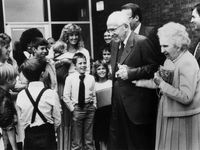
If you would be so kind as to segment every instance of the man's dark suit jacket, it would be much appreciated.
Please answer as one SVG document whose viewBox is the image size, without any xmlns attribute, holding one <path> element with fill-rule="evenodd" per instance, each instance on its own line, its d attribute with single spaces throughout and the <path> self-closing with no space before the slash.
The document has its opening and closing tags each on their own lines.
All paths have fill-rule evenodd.
<svg viewBox="0 0 200 150">
<path fill-rule="evenodd" d="M 139 35 L 142 35 L 148 38 L 152 43 L 154 48 L 153 48 L 158 58 L 158 59 L 159 62 L 157 62 L 161 65 L 163 64 L 166 58 L 164 55 L 164 54 L 161 53 L 161 49 L 158 36 L 157 35 L 157 27 L 150 26 L 146 26 L 142 24 L 141 23 L 141 27 L 139 31 Z"/>
<path fill-rule="evenodd" d="M 150 41 L 146 37 L 136 34 L 132 32 L 128 40 L 123 52 L 120 60 L 120 64 L 124 64 L 129 67 L 128 76 L 128 80 L 123 80 L 115 77 L 116 60 L 119 47 L 119 43 L 113 41 L 111 47 L 111 55 L 112 57 L 111 62 L 113 73 L 113 81 L 119 83 L 120 93 L 125 110 L 130 120 L 135 124 L 143 124 L 155 122 L 156 118 L 157 108 L 157 98 L 155 90 L 140 87 L 136 87 L 131 81 L 136 80 L 153 78 L 154 73 L 157 69 L 158 63 L 157 57 L 153 49 Z"/>
</svg>

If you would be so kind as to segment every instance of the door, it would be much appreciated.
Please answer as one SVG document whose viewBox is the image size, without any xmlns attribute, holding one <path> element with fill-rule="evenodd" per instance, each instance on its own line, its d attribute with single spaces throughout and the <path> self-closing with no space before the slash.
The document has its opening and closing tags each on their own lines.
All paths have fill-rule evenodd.
<svg viewBox="0 0 200 150">
<path fill-rule="evenodd" d="M 35 28 L 39 29 L 42 33 L 44 37 L 45 39 L 46 37 L 46 39 L 50 37 L 51 35 L 49 28 L 49 25 L 18 25 L 14 24 L 16 25 L 9 24 L 11 25 L 6 25 L 5 28 L 5 33 L 6 33 L 10 36 L 11 36 L 12 41 L 11 42 L 11 50 L 13 47 L 13 43 L 14 45 L 15 41 L 19 41 L 20 38 L 22 33 L 26 30 L 30 28 Z M 11 54 L 12 56 L 12 51 Z"/>
<path fill-rule="evenodd" d="M 31 28 L 38 28 L 42 33 L 45 39 L 46 37 L 46 39 L 49 38 L 51 36 L 49 28 L 49 25 L 15 25 L 9 24 L 11 25 L 6 25 L 5 28 L 5 32 L 9 35 L 11 36 L 12 42 L 13 44 L 15 41 L 19 41 L 19 39 L 21 36 L 22 32 L 23 32 L 28 29 Z"/>
</svg>

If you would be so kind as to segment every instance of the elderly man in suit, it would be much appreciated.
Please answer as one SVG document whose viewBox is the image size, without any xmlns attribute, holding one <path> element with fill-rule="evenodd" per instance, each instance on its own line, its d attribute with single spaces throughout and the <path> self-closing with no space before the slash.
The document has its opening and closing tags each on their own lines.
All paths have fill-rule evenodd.
<svg viewBox="0 0 200 150">
<path fill-rule="evenodd" d="M 192 10 L 192 14 L 191 23 L 195 24 L 194 25 L 195 30 L 200 30 L 200 3 L 199 3 L 195 5 Z M 196 46 L 194 53 L 195 58 L 196 58 L 199 65 L 200 67 L 200 37 L 199 35 L 199 40 Z"/>
<path fill-rule="evenodd" d="M 154 149 L 155 135 L 156 118 L 157 108 L 157 98 L 155 90 L 139 87 L 132 83 L 133 80 L 149 79 L 153 77 L 154 72 L 157 70 L 158 64 L 157 56 L 153 50 L 151 42 L 145 37 L 134 33 L 131 30 L 128 18 L 126 14 L 120 11 L 111 13 L 107 20 L 107 31 L 113 33 L 113 39 L 111 43 L 111 61 L 113 80 L 112 110 L 112 114 L 110 128 L 110 141 L 109 150 L 149 150 Z"/>
<path fill-rule="evenodd" d="M 135 32 L 137 34 L 142 35 L 146 37 L 152 42 L 155 52 L 158 56 L 158 62 L 159 64 L 163 64 L 164 60 L 165 60 L 165 56 L 161 53 L 161 50 L 157 34 L 157 28 L 152 26 L 145 26 L 142 22 L 142 12 L 139 6 L 139 5 L 132 3 L 128 3 L 122 6 L 121 7 L 121 11 L 125 13 L 126 13 L 129 18 L 129 22 L 131 27 L 131 30 Z"/>
</svg>

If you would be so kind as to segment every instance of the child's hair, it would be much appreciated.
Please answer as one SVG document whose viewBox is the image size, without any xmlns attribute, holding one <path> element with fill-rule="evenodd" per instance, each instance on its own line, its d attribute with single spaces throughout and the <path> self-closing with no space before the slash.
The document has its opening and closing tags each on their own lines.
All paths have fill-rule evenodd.
<svg viewBox="0 0 200 150">
<path fill-rule="evenodd" d="M 35 28 L 31 28 L 26 30 L 22 33 L 22 34 L 20 38 L 20 42 L 22 50 L 22 51 L 26 51 L 27 47 L 27 45 L 31 43 L 33 40 L 34 39 L 37 37 L 39 37 L 43 38 L 43 35 L 39 29 Z"/>
<path fill-rule="evenodd" d="M 47 38 L 48 43 L 50 44 L 54 44 L 55 43 L 55 39 L 52 37 L 48 37 L 50 38 Z M 52 43 L 50 43 L 51 40 Z"/>
<path fill-rule="evenodd" d="M 11 40 L 10 36 L 5 33 L 0 33 L 0 47 L 2 47 L 6 45 L 10 44 Z"/>
<path fill-rule="evenodd" d="M 109 52 L 111 55 L 111 49 L 109 47 L 105 47 L 105 48 L 101 50 L 101 55 L 103 59 L 103 53 L 105 52 Z"/>
<path fill-rule="evenodd" d="M 100 52 L 101 56 L 100 54 L 100 59 L 103 59 L 103 52 L 107 52 L 107 51 L 111 53 L 111 51 L 110 44 L 107 44 L 101 48 L 101 54 Z"/>
<path fill-rule="evenodd" d="M 40 46 L 48 46 L 48 41 L 46 39 L 39 37 L 37 37 L 33 39 L 31 43 L 31 47 L 34 47 L 36 49 Z"/>
<path fill-rule="evenodd" d="M 67 44 L 64 42 L 60 40 L 56 42 L 52 47 L 54 52 L 56 53 L 60 53 L 61 54 L 65 52 L 63 51 L 67 49 Z"/>
<path fill-rule="evenodd" d="M 75 54 L 73 57 L 72 61 L 75 66 L 77 62 L 77 60 L 78 58 L 82 58 L 86 60 L 86 58 L 84 54 L 80 52 L 76 53 Z"/>
<path fill-rule="evenodd" d="M 96 81 L 98 82 L 99 81 L 99 77 L 97 73 L 97 69 L 99 66 L 103 66 L 106 70 L 106 79 L 108 79 L 109 68 L 108 67 L 107 63 L 102 60 L 98 60 L 94 63 L 93 68 L 94 66 L 94 76 Z"/>
<path fill-rule="evenodd" d="M 34 58 L 35 57 L 31 58 L 25 61 L 20 67 L 20 71 L 22 71 L 23 75 L 26 77 L 29 82 L 35 81 L 39 81 L 40 77 L 41 77 L 41 73 L 45 70 L 46 65 L 46 61 L 42 60 L 44 59 Z"/>
<path fill-rule="evenodd" d="M 7 63 L 4 63 L 0 65 L 0 85 L 3 85 L 7 83 L 8 82 L 13 80 L 17 77 L 18 73 L 17 69 L 11 65 Z"/>
<path fill-rule="evenodd" d="M 104 51 L 107 51 L 111 53 L 111 50 L 109 46 L 105 46 L 102 50 L 102 54 Z"/>
</svg>

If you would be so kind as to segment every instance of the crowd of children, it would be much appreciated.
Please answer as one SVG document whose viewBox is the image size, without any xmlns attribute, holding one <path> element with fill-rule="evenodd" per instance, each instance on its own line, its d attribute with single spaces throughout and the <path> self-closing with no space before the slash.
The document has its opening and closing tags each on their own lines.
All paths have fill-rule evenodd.
<svg viewBox="0 0 200 150">
<path fill-rule="evenodd" d="M 5 33 L 0 34 L 0 130 L 0 147 L 6 150 L 18 150 L 22 149 L 27 150 L 48 150 L 65 149 L 60 145 L 63 141 L 65 128 L 59 126 L 65 125 L 66 109 L 70 112 L 69 119 L 68 117 L 70 128 L 68 131 L 69 136 L 67 144 L 72 149 L 87 149 L 91 150 L 95 148 L 105 150 L 107 146 L 110 109 L 111 101 L 111 96 L 112 82 L 108 79 L 111 77 L 110 60 L 110 51 L 107 45 L 102 51 L 102 59 L 90 64 L 87 50 L 81 47 L 74 52 L 71 52 L 67 43 L 61 39 L 55 42 L 52 38 L 48 38 L 51 44 L 39 34 L 37 29 L 29 29 L 21 36 L 26 36 L 20 38 L 22 45 L 26 45 L 27 49 L 24 52 L 14 52 L 14 54 L 23 54 L 27 58 L 20 62 L 16 62 L 10 55 L 10 46 L 11 38 Z M 71 41 L 71 49 L 73 50 L 72 38 L 79 39 L 79 35 L 81 30 L 78 25 L 70 24 L 64 27 L 61 37 L 67 38 L 65 34 L 69 34 L 68 37 Z M 32 32 L 35 32 L 36 37 L 28 39 L 24 38 Z M 31 52 L 28 57 L 24 53 L 28 53 L 28 48 Z M 73 72 L 69 71 L 73 65 Z M 101 127 L 102 122 L 107 122 Z M 102 118 L 105 114 L 107 119 Z M 21 48 L 19 45 L 14 45 Z M 87 67 L 92 66 L 91 69 Z M 76 45 L 74 48 L 78 48 Z M 95 129 L 93 130 L 93 124 Z M 105 134 L 99 134 L 105 132 Z M 106 99 L 104 103 L 104 98 Z"/>
</svg>

